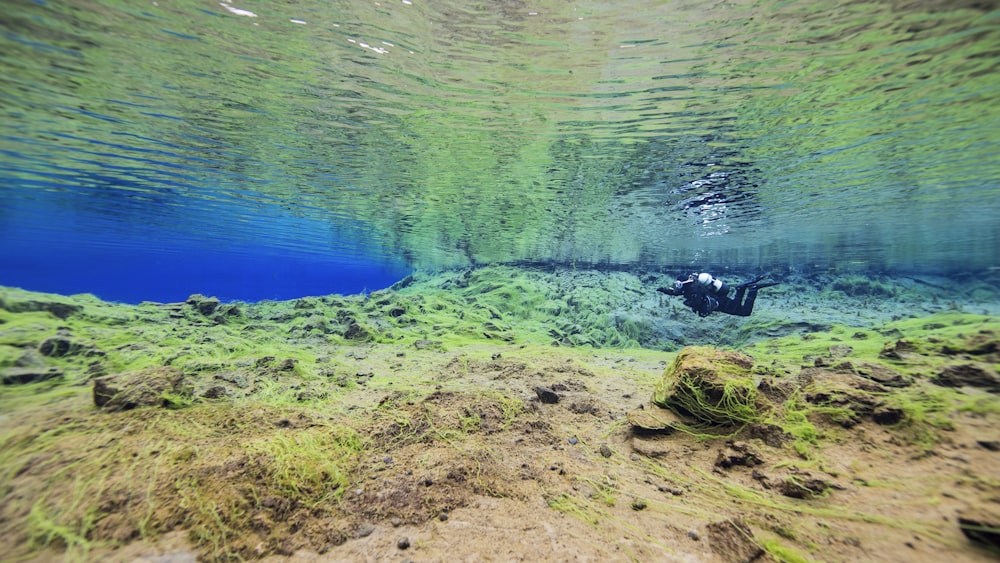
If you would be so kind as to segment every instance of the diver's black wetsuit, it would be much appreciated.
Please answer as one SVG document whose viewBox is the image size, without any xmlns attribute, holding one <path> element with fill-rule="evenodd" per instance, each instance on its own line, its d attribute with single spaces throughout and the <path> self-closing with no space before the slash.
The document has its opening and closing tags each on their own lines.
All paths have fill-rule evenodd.
<svg viewBox="0 0 1000 563">
<path fill-rule="evenodd" d="M 680 278 L 671 288 L 657 288 L 659 292 L 669 295 L 678 295 L 684 297 L 684 304 L 703 317 L 707 316 L 716 311 L 727 314 L 738 316 L 750 316 L 752 312 L 757 293 L 760 288 L 777 285 L 773 282 L 767 283 L 759 283 L 765 276 L 761 276 L 750 281 L 736 286 L 736 292 L 733 298 L 728 297 L 730 289 L 728 285 L 709 276 L 710 283 L 700 283 L 698 274 L 693 274 L 686 279 Z"/>
</svg>

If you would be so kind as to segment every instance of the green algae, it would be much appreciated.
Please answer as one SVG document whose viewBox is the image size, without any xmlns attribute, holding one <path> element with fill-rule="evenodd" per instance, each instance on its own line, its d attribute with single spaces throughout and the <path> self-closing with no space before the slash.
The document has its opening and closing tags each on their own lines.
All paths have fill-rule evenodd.
<svg viewBox="0 0 1000 563">
<path fill-rule="evenodd" d="M 653 393 L 653 403 L 693 418 L 696 424 L 721 425 L 738 425 L 756 422 L 762 415 L 758 401 L 758 393 L 754 379 L 749 372 L 751 358 L 727 355 L 710 348 L 688 347 L 676 356 Z"/>
<path fill-rule="evenodd" d="M 336 425 L 318 425 L 305 429 L 299 429 L 293 432 L 280 429 L 273 434 L 244 444 L 246 452 L 256 462 L 267 468 L 267 477 L 274 488 L 288 498 L 309 498 L 311 503 L 318 504 L 338 499 L 352 482 L 351 476 L 357 454 L 367 447 L 365 441 L 353 428 Z"/>
<path fill-rule="evenodd" d="M 414 466 L 421 467 L 426 453 L 440 447 L 470 468 L 467 479 L 486 495 L 507 496 L 509 474 L 494 472 L 507 446 L 491 438 L 539 424 L 538 416 L 519 395 L 462 382 L 503 357 L 515 358 L 495 369 L 515 369 L 518 361 L 536 362 L 558 350 L 568 361 L 560 369 L 590 377 L 588 366 L 609 342 L 628 347 L 661 329 L 666 318 L 649 311 L 637 316 L 623 296 L 642 301 L 646 285 L 623 273 L 604 279 L 586 272 L 560 277 L 539 271 L 492 268 L 417 279 L 406 287 L 359 296 L 328 296 L 281 303 L 240 304 L 241 314 L 218 319 L 200 313 L 191 304 L 144 304 L 136 307 L 116 306 L 83 297 L 79 310 L 63 319 L 46 310 L 0 311 L 0 369 L 10 368 L 49 337 L 73 341 L 73 354 L 41 357 L 42 363 L 62 369 L 63 379 L 0 387 L 0 410 L 51 421 L 44 427 L 13 425 L 0 434 L 0 476 L 7 496 L 18 486 L 25 497 L 6 508 L 26 525 L 12 533 L 35 549 L 53 545 L 80 559 L 98 549 L 185 528 L 204 554 L 254 556 L 244 539 L 247 530 L 265 527 L 268 550 L 289 530 L 277 522 L 283 506 L 275 498 L 287 498 L 337 520 L 374 460 L 412 448 L 423 452 Z M 773 319 L 751 320 L 721 336 L 728 342 L 754 340 L 739 347 L 754 358 L 753 370 L 740 370 L 718 401 L 695 397 L 684 409 L 708 408 L 712 420 L 737 432 L 746 424 L 774 424 L 792 438 L 776 468 L 823 468 L 828 446 L 848 435 L 840 425 L 859 416 L 848 405 L 809 402 L 800 390 L 762 411 L 756 403 L 760 379 L 790 380 L 801 368 L 855 361 L 876 364 L 911 376 L 913 385 L 867 394 L 904 414 L 890 429 L 900 444 L 930 453 L 949 431 L 956 413 L 995 415 L 1000 409 L 996 396 L 933 385 L 933 375 L 965 354 L 990 362 L 989 336 L 999 328 L 993 317 L 946 310 L 934 315 L 861 326 L 841 324 L 770 338 L 754 332 L 784 331 L 791 326 Z M 552 507 L 601 526 L 621 498 L 640 498 L 650 511 L 684 510 L 705 519 L 734 500 L 767 513 L 809 514 L 821 518 L 868 521 L 932 534 L 920 524 L 832 507 L 825 511 L 760 495 L 757 491 L 703 477 L 693 480 L 660 469 L 655 474 L 692 488 L 708 508 L 698 511 L 658 502 L 628 483 L 589 475 L 575 481 L 597 496 L 585 498 L 559 491 L 550 496 Z M 150 409 L 112 414 L 93 412 L 86 383 L 95 375 L 165 365 L 181 368 L 194 387 L 192 396 L 167 397 L 174 410 Z M 385 345 L 401 357 L 461 352 L 451 364 L 430 371 L 366 369 L 366 356 Z M 605 372 L 655 391 L 657 378 L 620 363 Z M 626 347 L 628 356 L 648 362 L 671 359 L 660 351 Z M 6 308 L 24 299 L 45 302 L 46 296 L 10 291 L 3 294 Z M 796 560 L 791 547 L 761 542 L 779 560 Z M 604 438 L 624 431 L 622 420 L 594 424 Z M 359 392 L 382 393 L 379 403 L 357 404 L 351 396 Z M 715 428 L 690 428 L 708 445 L 719 436 Z M 347 338 L 352 323 L 365 327 L 366 338 Z M 211 399 L 204 392 L 221 384 L 230 393 Z M 431 506 L 448 506 L 444 497 L 428 501 Z M 325 531 L 335 538 L 350 532 L 340 529 Z M 637 333 L 628 323 L 647 322 Z M 633 464 L 623 456 L 613 456 L 616 463 Z"/>
<path fill-rule="evenodd" d="M 314 420 L 314 425 L 291 434 L 285 431 L 257 433 L 261 415 L 275 422 L 309 414 L 305 412 L 231 410 L 217 407 L 193 407 L 184 411 L 137 412 L 125 417 L 106 418 L 81 429 L 79 424 L 67 426 L 41 445 L 32 440 L 34 456 L 58 456 L 46 463 L 59 467 L 59 459 L 75 449 L 79 462 L 69 462 L 42 482 L 47 492 L 32 505 L 26 533 L 38 548 L 58 542 L 71 553 L 83 558 L 93 542 L 79 540 L 101 534 L 95 526 L 117 526 L 112 545 L 131 536 L 153 537 L 182 523 L 196 541 L 218 556 L 243 549 L 233 543 L 246 527 L 251 509 L 270 498 L 285 498 L 305 506 L 320 507 L 339 497 L 351 481 L 363 444 L 352 430 Z M 4 441 L 4 451 L 23 455 L 27 453 L 14 442 Z M 33 473 L 30 456 L 22 467 Z M 6 475 L 12 482 L 19 481 L 14 476 L 23 468 Z M 3 466 L 10 467 L 10 458 L 5 457 Z"/>
<path fill-rule="evenodd" d="M 792 447 L 797 454 L 807 460 L 814 456 L 814 450 L 819 444 L 820 433 L 815 424 L 809 420 L 809 416 L 813 411 L 813 407 L 804 404 L 800 394 L 796 393 L 783 404 L 783 417 L 777 424 L 788 434 L 795 438 Z"/>
<path fill-rule="evenodd" d="M 784 563 L 807 563 L 813 561 L 796 550 L 784 544 L 781 540 L 774 538 L 768 538 L 760 541 L 759 544 L 764 550 L 778 561 Z"/>
</svg>

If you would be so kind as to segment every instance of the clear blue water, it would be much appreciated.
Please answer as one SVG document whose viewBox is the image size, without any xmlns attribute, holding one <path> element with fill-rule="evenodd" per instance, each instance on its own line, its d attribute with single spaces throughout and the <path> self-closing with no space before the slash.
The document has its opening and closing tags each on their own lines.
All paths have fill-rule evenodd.
<svg viewBox="0 0 1000 563">
<path fill-rule="evenodd" d="M 349 293 L 385 287 L 412 270 L 522 262 L 680 271 L 698 269 L 974 272 L 1000 267 L 1000 13 L 995 2 L 869 2 L 701 1 L 373 2 L 156 1 L 80 0 L 61 2 L 5 0 L 0 32 L 0 284 L 61 293 L 91 292 L 108 299 L 176 301 L 197 292 L 229 299 L 281 299 L 310 294 Z"/>
<path fill-rule="evenodd" d="M 268 236 L 268 232 L 322 231 L 329 226 L 301 218 L 256 216 L 246 219 L 249 224 L 241 230 L 215 230 L 211 216 L 198 219 L 196 211 L 184 211 L 172 217 L 161 212 L 147 216 L 148 200 L 114 196 L 108 201 L 96 201 L 83 190 L 66 192 L 53 186 L 54 194 L 35 185 L 31 195 L 7 210 L 0 226 L 0 284 L 62 294 L 93 293 L 105 299 L 130 303 L 149 301 L 174 302 L 196 293 L 216 296 L 224 300 L 258 301 L 265 299 L 291 299 L 307 295 L 350 294 L 386 288 L 410 272 L 406 265 L 398 261 L 368 258 L 360 253 L 324 253 L 289 245 L 280 249 Z M 188 222 L 189 226 L 207 225 L 205 232 L 178 229 L 173 222 Z"/>
</svg>

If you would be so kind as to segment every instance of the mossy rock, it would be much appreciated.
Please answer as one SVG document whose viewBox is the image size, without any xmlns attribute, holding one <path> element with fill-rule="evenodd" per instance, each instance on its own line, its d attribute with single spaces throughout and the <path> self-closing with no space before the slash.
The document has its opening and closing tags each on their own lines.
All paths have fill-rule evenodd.
<svg viewBox="0 0 1000 563">
<path fill-rule="evenodd" d="M 178 369 L 171 367 L 154 367 L 101 377 L 94 379 L 93 395 L 96 406 L 113 411 L 129 410 L 134 408 L 146 406 L 160 406 L 169 407 L 176 406 L 177 399 L 189 394 L 184 382 L 184 374 Z"/>
<path fill-rule="evenodd" d="M 728 425 L 749 423 L 760 419 L 761 415 L 771 408 L 768 400 L 758 393 L 752 372 L 754 359 L 744 354 L 705 347 L 686 347 L 679 352 L 676 358 L 666 370 L 654 393 L 653 400 L 654 405 L 671 409 L 682 416 L 689 417 L 698 423 L 712 425 Z"/>
<path fill-rule="evenodd" d="M 0 309 L 6 310 L 13 313 L 36 312 L 47 312 L 59 319 L 64 320 L 83 310 L 83 306 L 73 302 L 68 298 L 40 293 L 26 292 L 5 288 L 0 288 Z"/>
<path fill-rule="evenodd" d="M 848 371 L 835 371 L 819 368 L 805 368 L 798 375 L 796 379 L 806 402 L 819 408 L 819 413 L 830 422 L 849 428 L 859 423 L 866 418 L 877 418 L 888 424 L 893 416 L 886 408 L 886 404 L 883 398 L 889 395 L 889 388 L 875 381 Z"/>
<path fill-rule="evenodd" d="M 894 297 L 896 293 L 896 289 L 889 284 L 882 281 L 865 276 L 849 276 L 839 278 L 833 281 L 830 288 L 852 297 Z"/>
</svg>

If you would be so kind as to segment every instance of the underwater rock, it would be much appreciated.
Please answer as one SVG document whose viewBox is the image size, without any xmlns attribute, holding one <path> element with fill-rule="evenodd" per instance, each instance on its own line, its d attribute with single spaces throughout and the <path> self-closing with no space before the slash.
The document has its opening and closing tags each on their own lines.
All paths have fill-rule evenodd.
<svg viewBox="0 0 1000 563">
<path fill-rule="evenodd" d="M 318 300 L 314 298 L 310 297 L 306 297 L 295 300 L 293 305 L 293 309 L 298 310 L 311 310 L 316 308 L 319 304 Z"/>
<path fill-rule="evenodd" d="M 895 407 L 881 406 L 875 408 L 872 413 L 872 419 L 875 423 L 888 426 L 896 424 L 902 421 L 905 415 L 905 410 Z"/>
<path fill-rule="evenodd" d="M 27 384 L 59 378 L 63 376 L 63 372 L 56 367 L 32 366 L 30 367 L 12 367 L 3 370 L 0 377 L 0 381 L 4 385 Z"/>
<path fill-rule="evenodd" d="M 766 398 L 775 403 L 782 403 L 798 391 L 799 387 L 797 380 L 794 378 L 784 378 L 769 377 L 761 379 L 758 385 L 758 391 L 763 394 Z"/>
<path fill-rule="evenodd" d="M 995 370 L 983 364 L 971 363 L 951 365 L 942 369 L 940 373 L 931 380 L 935 384 L 947 387 L 959 387 L 966 386 L 983 388 L 992 393 L 1000 393 L 1000 377 Z"/>
<path fill-rule="evenodd" d="M 568 409 L 575 414 L 588 414 L 594 416 L 600 416 L 601 410 L 599 406 L 592 401 L 584 400 L 585 401 L 574 402 L 569 405 Z"/>
<path fill-rule="evenodd" d="M 987 450 L 994 452 L 1000 452 L 1000 440 L 987 440 L 981 439 L 976 441 L 977 445 Z"/>
<path fill-rule="evenodd" d="M 871 418 L 875 411 L 885 406 L 881 398 L 889 393 L 889 388 L 852 373 L 815 368 L 804 368 L 798 376 L 805 400 L 809 403 L 825 408 L 824 416 L 846 428 L 854 427 L 863 418 Z"/>
<path fill-rule="evenodd" d="M 206 297 L 200 294 L 194 294 L 189 297 L 185 303 L 201 315 L 208 318 L 217 324 L 225 324 L 229 318 L 242 316 L 242 312 L 238 305 L 234 304 L 222 304 L 218 298 L 214 297 Z M 176 311 L 170 316 L 173 318 L 183 318 L 183 311 Z"/>
<path fill-rule="evenodd" d="M 686 427 L 689 424 L 671 410 L 650 404 L 638 409 L 629 411 L 626 416 L 629 423 L 638 430 L 665 432 L 669 433 L 678 428 Z M 639 450 L 635 445 L 632 446 L 638 452 L 653 457 L 657 456 Z"/>
<path fill-rule="evenodd" d="M 1000 353 L 1000 341 L 994 331 L 990 330 L 985 330 L 968 338 L 960 345 L 946 345 L 942 347 L 942 353 L 949 355 L 960 355 L 965 354 L 979 356 L 996 354 Z"/>
<path fill-rule="evenodd" d="M 866 362 L 862 362 L 854 365 L 854 372 L 858 375 L 881 385 L 889 387 L 906 387 L 913 384 L 913 379 L 887 367 L 874 363 Z"/>
<path fill-rule="evenodd" d="M 982 506 L 969 508 L 959 511 L 958 518 L 959 527 L 965 536 L 971 540 L 982 543 L 994 549 L 1000 549 L 1000 509 L 995 508 L 989 509 Z"/>
<path fill-rule="evenodd" d="M 348 326 L 344 333 L 344 338 L 348 340 L 361 341 L 368 341 L 371 337 L 370 332 L 357 322 L 352 320 L 348 325 Z"/>
<path fill-rule="evenodd" d="M 894 342 L 889 342 L 885 344 L 879 354 L 881 358 L 899 361 L 907 360 L 919 354 L 916 345 L 906 340 L 900 339 Z"/>
<path fill-rule="evenodd" d="M 413 275 L 407 275 L 407 276 L 390 286 L 388 289 L 392 291 L 397 291 L 401 289 L 405 288 L 414 283 L 415 280 Z"/>
<path fill-rule="evenodd" d="M 202 393 L 202 397 L 208 399 L 216 399 L 225 398 L 229 396 L 229 392 L 227 388 L 221 385 L 215 385 L 207 389 Z"/>
<path fill-rule="evenodd" d="M 413 342 L 413 347 L 419 350 L 438 349 L 441 347 L 442 343 L 441 341 L 421 339 Z"/>
<path fill-rule="evenodd" d="M 242 315 L 242 312 L 238 305 L 234 304 L 223 304 L 218 307 L 215 318 L 219 323 L 229 317 L 237 317 Z"/>
<path fill-rule="evenodd" d="M 792 498 L 803 499 L 809 499 L 823 496 L 826 492 L 835 487 L 828 481 L 813 477 L 807 473 L 806 474 L 790 476 L 776 484 L 775 487 L 782 495 Z"/>
<path fill-rule="evenodd" d="M 540 402 L 548 404 L 554 404 L 559 402 L 560 396 L 553 390 L 549 388 L 541 386 L 535 386 L 534 390 Z"/>
<path fill-rule="evenodd" d="M 70 340 L 63 336 L 46 338 L 39 346 L 38 351 L 43 355 L 49 357 L 62 357 L 75 355 L 79 353 L 83 350 L 84 346 Z"/>
<path fill-rule="evenodd" d="M 83 310 L 82 306 L 74 304 L 51 300 L 41 300 L 33 299 L 22 301 L 7 301 L 0 298 L 0 308 L 13 313 L 32 312 L 47 312 L 60 319 L 64 320 L 73 314 Z"/>
<path fill-rule="evenodd" d="M 757 543 L 749 526 L 738 517 L 730 520 L 708 523 L 707 528 L 708 536 L 711 549 L 724 561 L 728 563 L 748 563 L 759 560 L 767 553 Z"/>
<path fill-rule="evenodd" d="M 184 311 L 185 307 L 185 303 L 171 303 L 163 304 L 153 303 L 154 306 L 166 312 L 168 317 L 175 320 L 185 318 Z"/>
<path fill-rule="evenodd" d="M 832 368 L 836 371 L 851 373 L 857 375 L 874 382 L 889 387 L 906 387 L 913 384 L 913 379 L 890 368 L 875 363 L 867 362 L 856 362 L 844 361 Z"/>
<path fill-rule="evenodd" d="M 143 406 L 163 406 L 167 404 L 166 394 L 183 394 L 184 375 L 179 369 L 170 367 L 155 367 L 100 377 L 94 380 L 93 395 L 96 406 L 112 411 L 127 410 Z"/>
<path fill-rule="evenodd" d="M 705 347 L 686 347 L 680 351 L 672 364 L 665 370 L 664 375 L 654 392 L 652 402 L 656 405 L 671 409 L 685 417 L 691 417 L 697 422 L 718 425 L 742 424 L 755 421 L 762 412 L 770 408 L 769 401 L 757 391 L 751 371 L 754 359 L 744 354 Z"/>
<path fill-rule="evenodd" d="M 361 524 L 360 524 L 354 534 L 354 538 L 363 538 L 369 536 L 376 531 L 376 526 L 370 523 L 366 522 Z"/>
<path fill-rule="evenodd" d="M 193 294 L 186 300 L 186 304 L 190 305 L 197 311 L 204 316 L 211 316 L 220 305 L 219 299 L 215 297 L 209 297 L 199 294 Z"/>
<path fill-rule="evenodd" d="M 790 434 L 786 433 L 781 427 L 773 424 L 752 424 L 747 426 L 746 431 L 747 437 L 760 440 L 768 446 L 778 448 L 783 446 L 785 442 L 793 438 Z"/>
<path fill-rule="evenodd" d="M 727 442 L 725 447 L 719 450 L 714 465 L 724 469 L 728 469 L 737 466 L 741 466 L 752 467 L 763 463 L 761 456 L 751 445 L 745 442 L 731 440 Z"/>
</svg>

